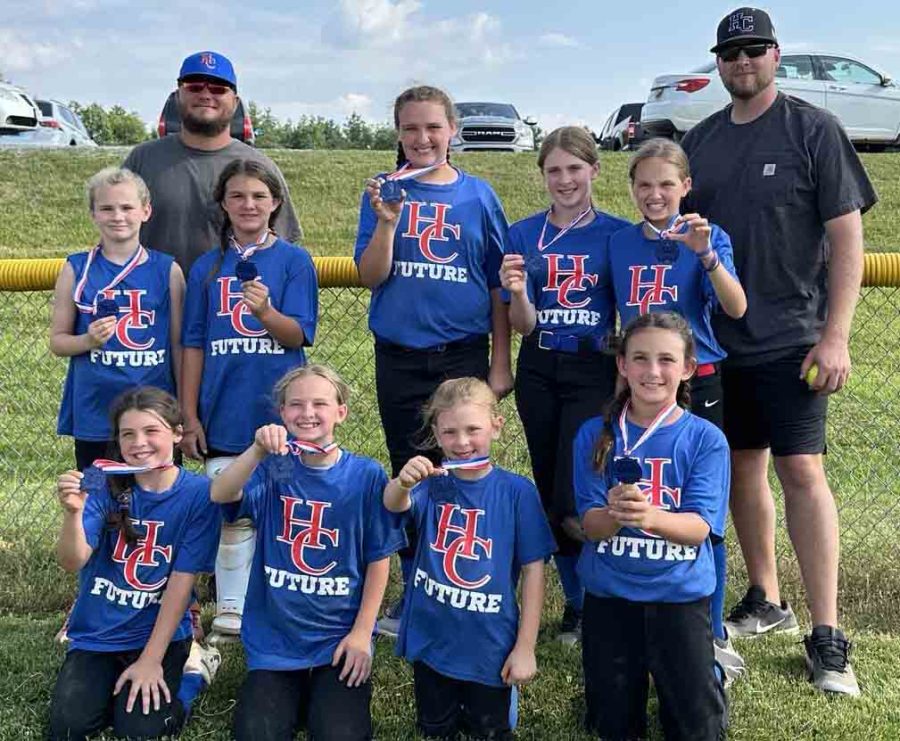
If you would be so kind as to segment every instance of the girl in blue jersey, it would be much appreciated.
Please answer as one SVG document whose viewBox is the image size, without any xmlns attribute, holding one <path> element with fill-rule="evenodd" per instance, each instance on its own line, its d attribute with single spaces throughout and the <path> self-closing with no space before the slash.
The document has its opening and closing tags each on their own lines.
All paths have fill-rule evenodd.
<svg viewBox="0 0 900 741">
<path fill-rule="evenodd" d="M 583 624 L 583 660 L 588 727 L 604 739 L 645 738 L 648 674 L 653 677 L 666 739 L 718 739 L 725 726 L 724 694 L 715 669 L 709 603 L 716 581 L 711 538 L 723 535 L 729 484 L 729 450 L 723 434 L 715 425 L 687 411 L 689 401 L 688 382 L 696 367 L 691 329 L 679 314 L 654 312 L 634 319 L 625 329 L 616 362 L 626 385 L 601 416 L 584 423 L 574 442 L 574 477 L 577 506 L 587 538 L 578 565 L 586 590 Z"/>
<path fill-rule="evenodd" d="M 111 412 L 115 456 L 129 466 L 132 473 L 106 478 L 96 469 L 67 472 L 59 477 L 57 493 L 64 516 L 56 552 L 63 569 L 79 573 L 79 592 L 69 623 L 69 649 L 54 688 L 50 711 L 51 739 L 83 739 L 111 725 L 116 738 L 153 738 L 177 734 L 185 718 L 185 694 L 180 691 L 183 670 L 191 648 L 192 624 L 188 608 L 197 573 L 212 571 L 221 516 L 209 499 L 209 480 L 173 465 L 174 448 L 182 436 L 181 416 L 176 400 L 160 389 L 145 387 L 124 392 L 114 403 Z"/>
<path fill-rule="evenodd" d="M 566 600 L 559 640 L 570 645 L 579 639 L 584 589 L 575 570 L 582 540 L 572 490 L 572 440 L 583 421 L 599 413 L 605 400 L 614 392 L 615 361 L 607 351 L 607 340 L 615 325 L 614 301 L 608 270 L 607 244 L 611 235 L 629 223 L 593 207 L 592 184 L 600 172 L 595 141 L 583 127 L 569 126 L 553 130 L 543 141 L 537 161 L 552 202 L 550 208 L 511 225 L 500 277 L 509 297 L 510 324 L 523 335 L 516 373 L 516 404 L 523 424 L 535 480 L 559 547 L 555 560 Z"/>
<path fill-rule="evenodd" d="M 88 180 L 87 192 L 91 217 L 101 236 L 98 245 L 90 251 L 69 255 L 56 283 L 50 333 L 50 351 L 70 359 L 58 420 L 58 434 L 74 436 L 76 468 L 83 470 L 97 458 L 107 457 L 112 438 L 108 416 L 109 404 L 119 393 L 134 386 L 149 385 L 174 393 L 180 362 L 180 327 L 184 289 L 183 273 L 172 257 L 141 246 L 139 239 L 140 226 L 150 218 L 150 194 L 143 180 L 129 170 L 107 167 Z"/>
<path fill-rule="evenodd" d="M 236 739 L 291 739 L 302 724 L 313 739 L 371 739 L 370 699 L 371 693 L 372 633 L 387 582 L 390 555 L 405 543 L 402 530 L 380 502 L 388 478 L 379 464 L 338 447 L 334 440 L 335 427 L 347 417 L 349 389 L 333 370 L 318 364 L 289 371 L 275 388 L 282 423 L 261 426 L 249 448 L 212 482 L 212 500 L 225 504 L 226 519 L 249 517 L 259 531 L 241 632 L 249 672 L 240 693 L 234 723 Z"/>
<path fill-rule="evenodd" d="M 690 382 L 691 412 L 723 428 L 723 409 L 720 364 L 727 354 L 716 339 L 713 327 L 714 315 L 723 312 L 735 320 L 743 316 L 747 307 L 746 296 L 736 276 L 730 239 L 722 229 L 695 213 L 679 215 L 680 200 L 692 189 L 688 159 L 679 144 L 658 137 L 642 144 L 630 160 L 629 171 L 633 199 L 645 220 L 618 232 L 609 242 L 610 269 L 622 327 L 637 316 L 655 311 L 676 311 L 688 321 L 694 337 L 698 366 Z M 743 673 L 745 664 L 728 639 L 723 619 L 727 557 L 725 541 L 716 539 L 714 545 L 717 573 L 717 584 L 711 607 L 717 657 L 724 668 L 728 683 Z"/>
<path fill-rule="evenodd" d="M 418 727 L 426 737 L 454 738 L 460 732 L 479 738 L 511 738 L 510 716 L 512 686 L 530 681 L 536 671 L 535 647 L 544 593 L 544 561 L 556 548 L 535 487 L 529 480 L 490 464 L 491 443 L 499 437 L 503 422 L 494 393 L 484 381 L 469 377 L 442 382 L 425 409 L 425 421 L 445 459 L 437 466 L 426 456 L 412 457 L 384 490 L 384 504 L 391 512 L 409 512 L 419 533 L 411 579 L 405 594 L 397 652 L 413 664 Z M 515 593 L 522 573 L 522 609 L 520 615 Z"/>
<path fill-rule="evenodd" d="M 186 423 L 183 447 L 189 457 L 204 458 L 210 477 L 227 465 L 253 441 L 255 429 L 278 419 L 270 397 L 273 384 L 289 369 L 305 364 L 304 347 L 312 344 L 317 320 L 318 296 L 316 271 L 306 250 L 283 240 L 271 230 L 284 200 L 280 179 L 265 164 L 251 160 L 233 160 L 221 173 L 213 197 L 225 213 L 220 246 L 195 261 L 188 278 L 182 339 L 184 350 L 184 370 L 181 399 Z M 240 633 L 240 620 L 254 546 L 253 530 L 243 522 L 224 527 L 216 571 L 217 613 L 212 623 L 214 634 L 235 636 Z"/>
<path fill-rule="evenodd" d="M 447 93 L 433 87 L 421 86 L 408 89 L 395 100 L 394 121 L 398 137 L 398 172 L 368 181 L 361 203 L 355 257 L 362 284 L 372 289 L 368 324 L 375 338 L 376 388 L 378 403 L 394 477 L 417 451 L 416 436 L 421 427 L 421 409 L 438 385 L 447 378 L 473 376 L 485 379 L 500 398 L 513 387 L 509 358 L 509 326 L 500 292 L 499 271 L 507 224 L 500 202 L 488 183 L 449 164 L 449 145 L 457 130 L 455 109 Z M 396 604 L 379 623 L 379 632 L 395 636 L 398 624 Z M 403 576 L 408 580 L 412 551 L 401 553 Z M 437 450 L 428 453 L 437 461 Z"/>
</svg>

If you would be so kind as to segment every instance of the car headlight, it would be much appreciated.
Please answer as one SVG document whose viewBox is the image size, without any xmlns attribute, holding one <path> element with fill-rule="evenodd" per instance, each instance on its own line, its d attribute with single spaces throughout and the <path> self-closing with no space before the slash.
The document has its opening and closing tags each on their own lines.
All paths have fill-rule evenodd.
<svg viewBox="0 0 900 741">
<path fill-rule="evenodd" d="M 520 141 L 525 142 L 533 142 L 533 130 L 525 124 L 520 122 L 515 125 L 516 132 Z"/>
<path fill-rule="evenodd" d="M 458 145 L 462 143 L 462 141 L 459 134 L 457 134 L 452 137 L 451 136 L 450 145 Z"/>
</svg>

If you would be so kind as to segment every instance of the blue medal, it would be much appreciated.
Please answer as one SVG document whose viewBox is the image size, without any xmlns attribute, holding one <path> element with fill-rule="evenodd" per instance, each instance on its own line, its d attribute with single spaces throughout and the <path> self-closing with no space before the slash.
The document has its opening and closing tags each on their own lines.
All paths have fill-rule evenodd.
<svg viewBox="0 0 900 741">
<path fill-rule="evenodd" d="M 110 316 L 114 317 L 118 315 L 119 311 L 117 303 L 111 299 L 103 298 L 97 301 L 96 309 L 94 314 L 96 319 L 102 319 Z"/>
</svg>

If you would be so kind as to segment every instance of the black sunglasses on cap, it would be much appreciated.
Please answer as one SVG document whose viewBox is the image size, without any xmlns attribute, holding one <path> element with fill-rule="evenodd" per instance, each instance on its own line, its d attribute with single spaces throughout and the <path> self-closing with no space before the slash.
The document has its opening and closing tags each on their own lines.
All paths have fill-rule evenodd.
<svg viewBox="0 0 900 741">
<path fill-rule="evenodd" d="M 750 60 L 765 55 L 769 48 L 774 48 L 774 44 L 762 43 L 763 44 L 740 45 L 736 45 L 728 47 L 719 51 L 718 56 L 723 62 L 733 62 L 738 58 L 741 52 L 745 53 Z"/>
</svg>

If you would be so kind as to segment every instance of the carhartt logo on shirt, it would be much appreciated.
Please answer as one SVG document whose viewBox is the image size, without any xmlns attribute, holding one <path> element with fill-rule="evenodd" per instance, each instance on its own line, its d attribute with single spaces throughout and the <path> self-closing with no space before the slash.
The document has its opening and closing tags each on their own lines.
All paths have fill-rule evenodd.
<svg viewBox="0 0 900 741">
<path fill-rule="evenodd" d="M 764 164 L 763 171 L 763 176 L 766 177 L 770 176 L 774 176 L 776 171 L 776 164 L 768 163 L 770 164 Z"/>
</svg>

